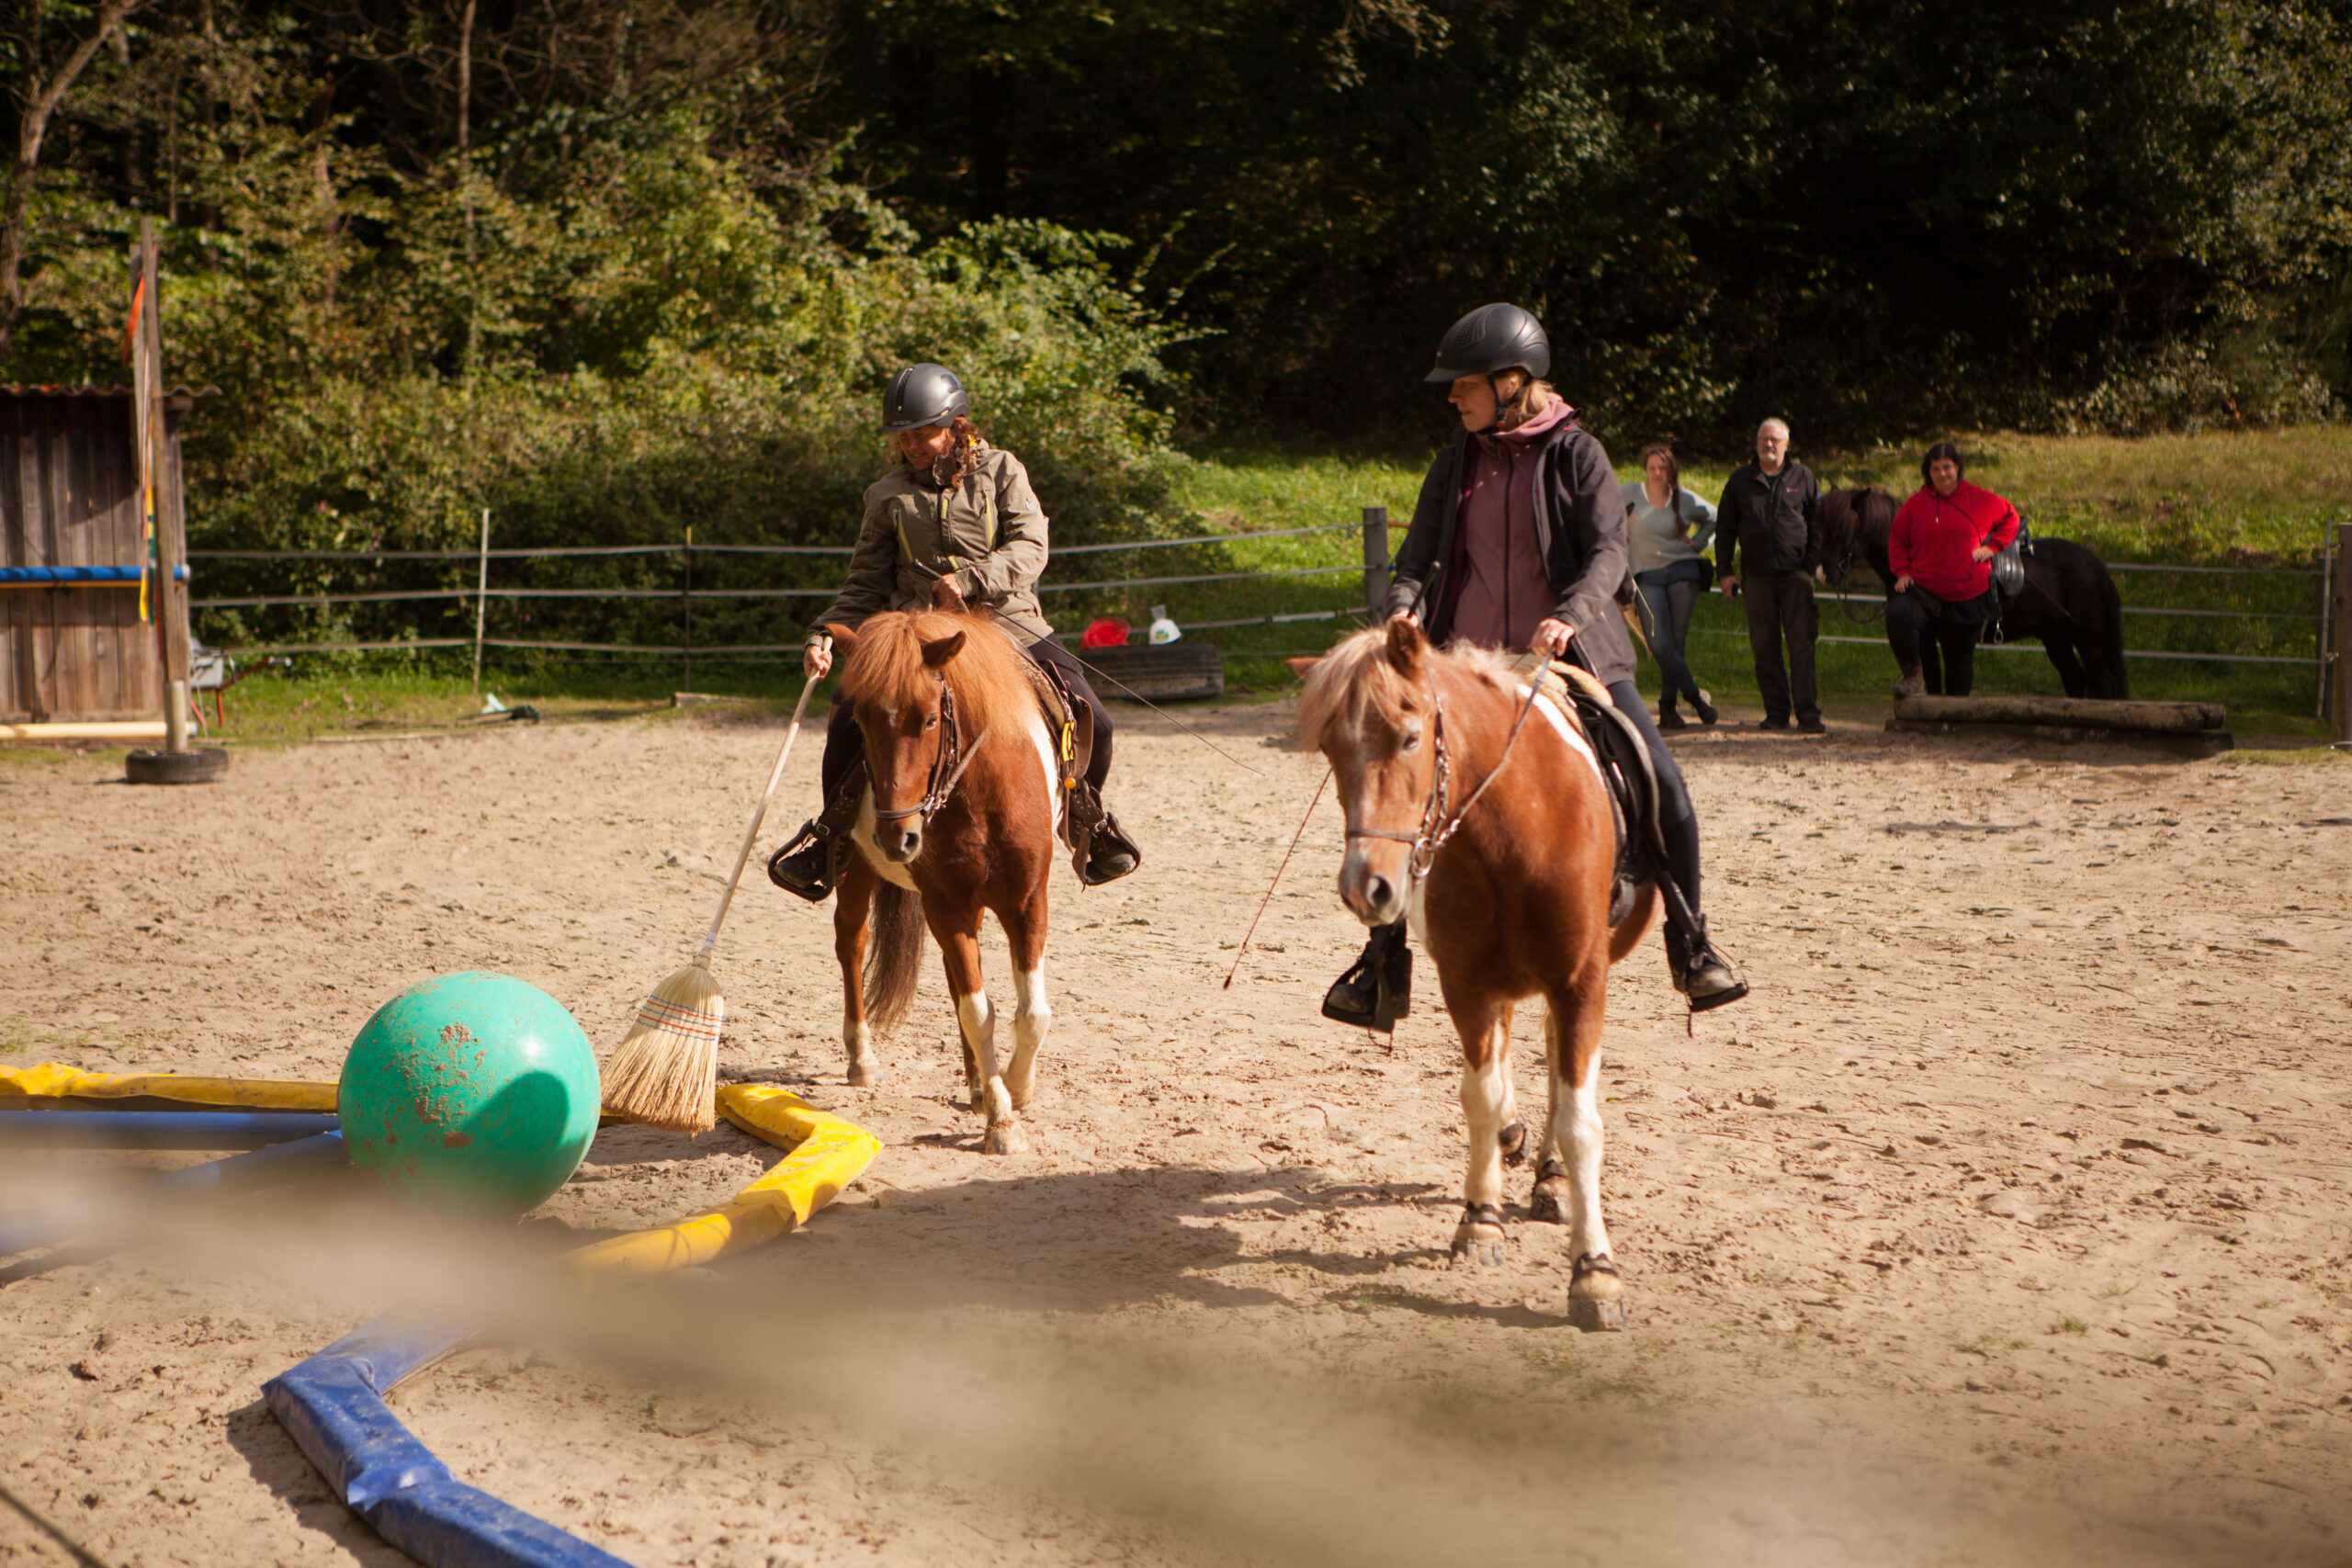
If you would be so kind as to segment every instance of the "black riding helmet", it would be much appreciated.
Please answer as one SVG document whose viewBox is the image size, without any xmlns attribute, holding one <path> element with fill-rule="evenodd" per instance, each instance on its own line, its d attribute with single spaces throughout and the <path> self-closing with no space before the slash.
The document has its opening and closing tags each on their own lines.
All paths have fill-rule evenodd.
<svg viewBox="0 0 2352 1568">
<path fill-rule="evenodd" d="M 1551 361 L 1547 334 L 1532 313 L 1510 303 L 1493 303 L 1478 308 L 1461 318 L 1446 333 L 1438 348 L 1434 367 L 1425 378 L 1425 384 L 1445 386 L 1466 375 L 1496 376 L 1515 368 L 1538 380 L 1548 375 Z"/>
<path fill-rule="evenodd" d="M 937 364 L 924 363 L 909 367 L 897 374 L 884 396 L 883 430 L 892 434 L 945 424 L 956 418 L 969 416 L 969 399 L 959 378 L 950 370 Z"/>
</svg>

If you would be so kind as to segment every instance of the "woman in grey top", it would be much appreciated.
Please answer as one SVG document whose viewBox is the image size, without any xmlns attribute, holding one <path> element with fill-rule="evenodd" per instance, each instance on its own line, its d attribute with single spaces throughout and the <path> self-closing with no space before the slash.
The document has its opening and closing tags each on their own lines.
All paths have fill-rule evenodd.
<svg viewBox="0 0 2352 1568">
<path fill-rule="evenodd" d="M 1687 696 L 1702 724 L 1714 725 L 1719 716 L 1691 675 L 1685 658 L 1685 644 L 1696 599 L 1710 587 L 1711 574 L 1704 553 L 1713 535 L 1715 509 L 1694 492 L 1680 486 L 1677 460 L 1668 446 L 1652 445 L 1640 453 L 1645 478 L 1620 487 L 1628 510 L 1628 538 L 1634 580 L 1641 602 L 1645 637 L 1663 674 L 1657 720 L 1660 730 L 1687 728 L 1676 709 L 1677 695 Z"/>
</svg>

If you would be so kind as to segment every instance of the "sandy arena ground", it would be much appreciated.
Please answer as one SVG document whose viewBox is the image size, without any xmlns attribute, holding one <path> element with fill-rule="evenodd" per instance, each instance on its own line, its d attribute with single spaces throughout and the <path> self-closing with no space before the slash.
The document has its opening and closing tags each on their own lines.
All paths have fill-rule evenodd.
<svg viewBox="0 0 2352 1568">
<path fill-rule="evenodd" d="M 978 1156 L 935 966 L 882 1089 L 843 1087 L 828 913 L 748 884 L 718 965 L 731 1004 L 725 1069 L 790 1084 L 887 1141 L 867 1178 L 798 1235 L 583 1314 L 534 1293 L 507 1265 L 720 1201 L 775 1156 L 741 1134 L 607 1134 L 573 1183 L 517 1234 L 438 1233 L 341 1190 L 237 1200 L 101 1254 L 34 1255 L 0 1272 L 0 1562 L 401 1562 L 341 1507 L 260 1404 L 262 1382 L 387 1308 L 472 1287 L 510 1313 L 502 1331 L 406 1384 L 393 1406 L 466 1477 L 641 1564 L 2343 1562 L 2352 1551 L 2352 1130 L 2350 760 L 2170 760 L 1896 739 L 1846 726 L 1820 743 L 1733 732 L 1679 742 L 1706 826 L 1714 923 L 1758 992 L 1688 1033 L 1653 942 L 1614 978 L 1608 1061 L 1609 1217 L 1635 1303 L 1629 1333 L 1584 1337 L 1565 1325 L 1565 1233 L 1514 1218 L 1511 1263 L 1497 1273 L 1445 1266 L 1463 1168 L 1457 1044 L 1426 1004 L 1387 1046 L 1317 1020 L 1317 998 L 1359 940 L 1331 891 L 1340 825 L 1327 798 L 1232 989 L 1218 983 L 1322 766 L 1285 747 L 1286 707 L 1200 719 L 1253 773 L 1136 715 L 1124 738 L 1114 800 L 1150 855 L 1144 874 L 1096 893 L 1057 881 L 1048 965 L 1057 1012 L 1026 1157 Z M 388 995 L 429 974 L 494 966 L 546 987 L 609 1047 L 641 994 L 689 952 L 778 732 L 770 717 L 604 724 L 243 754 L 218 786 L 137 790 L 89 758 L 0 764 L 0 1039 L 16 1063 L 332 1078 L 358 1024 Z M 195 1156 L 90 1155 L 0 1162 L 0 1206 Z M 813 746 L 797 754 L 776 828 L 797 821 L 815 790 Z M 1521 1019 L 1521 1095 L 1542 1093 Z"/>
</svg>

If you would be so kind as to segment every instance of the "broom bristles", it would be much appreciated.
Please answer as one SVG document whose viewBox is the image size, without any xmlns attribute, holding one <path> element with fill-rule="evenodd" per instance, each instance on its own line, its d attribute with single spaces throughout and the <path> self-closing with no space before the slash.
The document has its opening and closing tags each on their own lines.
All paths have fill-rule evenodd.
<svg viewBox="0 0 2352 1568">
<path fill-rule="evenodd" d="M 718 1051 L 726 1007 L 715 978 L 697 963 L 670 975 L 641 1004 L 631 1029 L 602 1070 L 604 1107 L 629 1120 L 670 1130 L 697 1133 L 714 1126 Z"/>
</svg>

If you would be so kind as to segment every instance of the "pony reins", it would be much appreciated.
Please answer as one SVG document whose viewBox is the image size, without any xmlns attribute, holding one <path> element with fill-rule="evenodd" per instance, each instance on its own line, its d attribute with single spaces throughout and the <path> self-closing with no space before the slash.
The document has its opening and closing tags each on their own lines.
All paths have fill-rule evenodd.
<svg viewBox="0 0 2352 1568">
<path fill-rule="evenodd" d="M 945 805 L 971 761 L 991 730 L 986 726 L 967 750 L 962 744 L 952 685 L 941 675 L 940 719 L 941 737 L 924 794 L 914 806 L 891 809 L 876 808 L 875 816 L 881 822 L 917 817 L 926 829 L 933 816 Z"/>
</svg>

